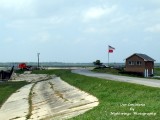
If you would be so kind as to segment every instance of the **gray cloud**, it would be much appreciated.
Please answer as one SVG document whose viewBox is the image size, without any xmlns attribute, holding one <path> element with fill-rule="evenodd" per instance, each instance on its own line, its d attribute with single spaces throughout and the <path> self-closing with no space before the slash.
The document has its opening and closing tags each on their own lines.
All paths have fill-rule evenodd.
<svg viewBox="0 0 160 120">
<path fill-rule="evenodd" d="M 134 52 L 142 52 L 148 54 L 153 54 L 153 57 L 160 60 L 156 53 L 153 53 L 147 49 L 150 44 L 152 51 L 156 50 L 157 43 L 160 38 L 158 34 L 160 31 L 160 4 L 159 0 L 136 0 L 132 1 L 120 0 L 119 1 L 115 0 L 88 0 L 78 0 L 80 1 L 72 0 L 49 0 L 45 1 L 41 0 L 0 0 L 0 26 L 1 32 L 0 32 L 2 43 L 3 49 L 9 54 L 9 50 L 13 50 L 12 56 L 14 61 L 22 61 L 23 58 L 27 60 L 33 60 L 31 56 L 25 56 L 25 54 L 29 55 L 30 52 L 32 56 L 38 51 L 43 53 L 46 61 L 55 61 L 78 62 L 91 62 L 97 59 L 101 59 L 106 62 L 106 54 L 107 45 L 112 45 L 117 49 L 113 55 L 115 57 L 112 62 L 123 62 L 123 59 Z M 7 56 L 4 56 L 3 61 L 10 61 Z M 24 56 L 18 57 L 17 58 L 16 51 Z M 139 49 L 134 46 L 138 46 L 141 48 Z M 144 43 L 146 45 L 141 45 L 140 43 Z M 53 54 L 53 58 L 49 57 Z M 9 42 L 12 45 L 8 46 Z M 120 54 L 124 54 L 120 56 Z"/>
</svg>

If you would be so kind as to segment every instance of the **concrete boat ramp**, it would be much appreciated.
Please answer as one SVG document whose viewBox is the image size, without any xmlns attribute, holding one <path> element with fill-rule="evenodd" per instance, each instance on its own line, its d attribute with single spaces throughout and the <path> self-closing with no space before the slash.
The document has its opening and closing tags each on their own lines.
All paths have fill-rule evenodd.
<svg viewBox="0 0 160 120">
<path fill-rule="evenodd" d="M 30 81 L 32 83 L 23 87 L 13 94 L 10 97 L 3 105 L 0 110 L 0 119 L 3 120 L 55 120 L 59 120 L 68 119 L 74 117 L 87 111 L 98 105 L 99 103 L 97 98 L 74 87 L 63 81 L 58 77 L 54 76 L 43 75 L 29 74 L 23 74 L 15 78 L 15 81 L 22 80 Z"/>
</svg>

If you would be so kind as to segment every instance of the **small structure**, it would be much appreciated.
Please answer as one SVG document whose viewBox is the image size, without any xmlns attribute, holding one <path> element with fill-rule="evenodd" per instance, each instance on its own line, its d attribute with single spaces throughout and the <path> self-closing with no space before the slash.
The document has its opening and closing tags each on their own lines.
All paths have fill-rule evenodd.
<svg viewBox="0 0 160 120">
<path fill-rule="evenodd" d="M 14 66 L 10 69 L 12 70 L 5 71 L 1 70 L 0 73 L 0 81 L 6 81 L 10 79 L 14 70 Z"/>
<path fill-rule="evenodd" d="M 126 57 L 125 70 L 126 72 L 130 72 L 139 73 L 143 75 L 145 76 L 143 77 L 146 77 L 153 76 L 154 72 L 154 61 L 155 61 L 154 59 L 150 57 L 145 54 L 142 54 L 136 53 L 132 55 L 127 58 Z"/>
</svg>

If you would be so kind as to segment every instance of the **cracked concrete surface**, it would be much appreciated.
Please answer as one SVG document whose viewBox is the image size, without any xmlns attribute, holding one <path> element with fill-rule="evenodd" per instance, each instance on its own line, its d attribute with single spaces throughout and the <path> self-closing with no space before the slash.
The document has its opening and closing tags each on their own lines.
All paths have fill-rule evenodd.
<svg viewBox="0 0 160 120">
<path fill-rule="evenodd" d="M 28 94 L 33 84 L 28 84 L 30 85 L 27 85 L 18 90 L 16 93 L 12 94 L 9 98 L 2 106 L 0 110 L 0 119 L 3 120 L 26 120 L 26 116 L 28 112 L 29 105 L 28 104 Z"/>
<path fill-rule="evenodd" d="M 34 120 L 44 119 L 47 120 L 57 120 L 66 119 L 82 114 L 87 111 L 98 105 L 99 103 L 97 98 L 74 87 L 63 81 L 58 77 L 54 76 L 42 75 L 27 74 L 23 74 L 15 79 L 16 80 L 25 80 L 33 83 L 30 84 L 25 86 L 20 89 L 9 98 L 3 105 L 0 110 L 0 118 L 4 120 L 27 120 L 25 119 Z M 31 99 L 31 103 L 28 103 L 29 99 Z M 28 96 L 31 91 L 31 97 Z M 29 116 L 28 118 L 26 117 Z"/>
</svg>

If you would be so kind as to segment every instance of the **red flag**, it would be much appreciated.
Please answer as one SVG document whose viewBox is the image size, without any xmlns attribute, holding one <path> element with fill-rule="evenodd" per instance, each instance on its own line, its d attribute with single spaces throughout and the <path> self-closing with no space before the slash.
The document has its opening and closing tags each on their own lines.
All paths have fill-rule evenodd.
<svg viewBox="0 0 160 120">
<path fill-rule="evenodd" d="M 108 46 L 108 51 L 109 53 L 113 53 L 113 50 L 115 50 L 115 48 L 111 46 Z"/>
</svg>

